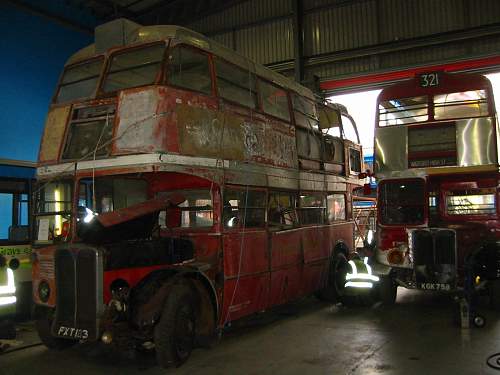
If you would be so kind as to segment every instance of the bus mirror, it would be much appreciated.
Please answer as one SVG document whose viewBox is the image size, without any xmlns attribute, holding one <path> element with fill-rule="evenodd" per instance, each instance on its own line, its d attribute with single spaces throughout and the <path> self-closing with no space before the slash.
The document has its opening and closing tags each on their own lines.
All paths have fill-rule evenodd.
<svg viewBox="0 0 500 375">
<path fill-rule="evenodd" d="M 177 228 L 181 226 L 181 216 L 182 212 L 180 208 L 178 207 L 168 207 L 166 211 L 166 223 L 165 223 L 167 228 Z"/>
<path fill-rule="evenodd" d="M 368 196 L 371 195 L 372 190 L 371 189 L 371 185 L 368 183 L 367 183 L 363 185 L 363 194 L 364 196 Z"/>
<path fill-rule="evenodd" d="M 321 106 L 319 109 L 319 128 L 323 130 L 332 128 L 333 127 L 337 127 L 341 125 L 341 117 L 339 112 L 335 109 L 331 108 L 327 106 Z"/>
</svg>

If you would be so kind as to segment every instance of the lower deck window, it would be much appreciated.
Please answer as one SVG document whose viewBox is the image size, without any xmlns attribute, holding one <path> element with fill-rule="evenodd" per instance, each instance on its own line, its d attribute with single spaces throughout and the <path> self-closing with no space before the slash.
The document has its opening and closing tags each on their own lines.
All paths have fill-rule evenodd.
<svg viewBox="0 0 500 375">
<path fill-rule="evenodd" d="M 268 215 L 268 222 L 270 227 L 276 227 L 280 228 L 292 227 L 297 224 L 297 218 L 295 208 L 296 197 L 294 193 L 284 192 L 269 192 Z"/>
<path fill-rule="evenodd" d="M 265 225 L 266 197 L 265 192 L 245 189 L 241 190 L 231 189 L 230 188 L 225 190 L 223 197 L 224 204 L 223 207 L 223 220 L 225 228 L 244 227 L 261 227 Z"/>
<path fill-rule="evenodd" d="M 213 224 L 213 213 L 212 200 L 210 192 L 208 189 L 194 189 L 192 190 L 186 190 L 163 192 L 159 194 L 179 194 L 186 198 L 184 201 L 178 205 L 180 212 L 180 228 L 188 228 L 211 227 Z M 167 211 L 161 211 L 159 217 L 159 224 L 161 228 L 166 228 L 169 212 Z"/>
<path fill-rule="evenodd" d="M 495 201 L 495 196 L 494 192 L 482 191 L 455 191 L 446 196 L 446 209 L 448 215 L 487 215 L 494 214 L 496 210 Z"/>
<path fill-rule="evenodd" d="M 344 194 L 331 194 L 327 196 L 328 218 L 328 222 L 330 223 L 341 220 L 346 220 L 346 199 Z"/>
<path fill-rule="evenodd" d="M 320 224 L 324 223 L 325 212 L 326 208 L 325 205 L 325 201 L 323 195 L 317 194 L 309 194 L 305 195 L 300 195 L 298 212 L 299 214 L 299 220 L 301 224 Z"/>
</svg>

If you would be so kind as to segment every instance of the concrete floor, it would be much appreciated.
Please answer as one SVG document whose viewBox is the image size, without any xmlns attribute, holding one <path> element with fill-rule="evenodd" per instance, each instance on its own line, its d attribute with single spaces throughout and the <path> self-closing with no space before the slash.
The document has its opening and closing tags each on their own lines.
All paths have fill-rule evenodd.
<svg viewBox="0 0 500 375">
<path fill-rule="evenodd" d="M 265 313 L 233 325 L 213 349 L 196 349 L 187 363 L 179 369 L 164 370 L 156 366 L 154 357 L 142 354 L 133 359 L 94 345 L 85 345 L 62 352 L 52 352 L 41 346 L 0 354 L 0 374 L 55 374 L 68 375 L 91 374 L 227 374 L 269 375 L 288 374 L 348 374 L 352 375 L 399 374 L 410 375 L 455 374 L 500 374 L 500 370 L 496 370 L 487 366 L 486 361 L 489 356 L 500 351 L 500 316 L 482 305 L 480 312 L 488 318 L 486 328 L 463 330 L 453 324 L 453 302 L 446 296 L 404 290 L 400 288 L 397 305 L 391 307 L 375 306 L 362 308 L 340 308 L 319 302 L 311 298 L 286 306 L 277 311 Z M 33 334 L 24 329 L 19 338 L 28 344 L 34 341 Z"/>
</svg>

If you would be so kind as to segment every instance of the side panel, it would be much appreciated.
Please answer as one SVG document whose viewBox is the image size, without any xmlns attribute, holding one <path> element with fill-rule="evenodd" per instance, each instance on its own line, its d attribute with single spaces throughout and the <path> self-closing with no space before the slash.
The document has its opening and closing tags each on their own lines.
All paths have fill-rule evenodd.
<svg viewBox="0 0 500 375">
<path fill-rule="evenodd" d="M 457 160 L 458 166 L 475 166 L 492 164 L 496 164 L 497 160 L 495 140 L 491 118 L 482 118 L 478 119 L 462 120 L 456 122 L 457 144 Z"/>
<path fill-rule="evenodd" d="M 407 128 L 403 126 L 391 126 L 393 127 L 377 128 L 375 130 L 375 151 L 374 149 L 375 161 L 374 168 L 376 173 L 383 173 L 393 171 L 399 171 L 408 169 L 407 160 Z"/>
<path fill-rule="evenodd" d="M 271 249 L 271 280 L 270 305 L 275 305 L 282 304 L 293 298 L 302 295 L 302 290 L 303 256 L 302 229 L 291 229 L 289 230 L 279 231 L 270 233 Z"/>
<path fill-rule="evenodd" d="M 266 309 L 268 305 L 269 283 L 269 260 L 267 238 L 267 232 L 263 229 L 242 231 L 236 231 L 223 234 L 224 272 L 224 293 L 221 323 L 227 322 L 252 313 Z"/>
</svg>

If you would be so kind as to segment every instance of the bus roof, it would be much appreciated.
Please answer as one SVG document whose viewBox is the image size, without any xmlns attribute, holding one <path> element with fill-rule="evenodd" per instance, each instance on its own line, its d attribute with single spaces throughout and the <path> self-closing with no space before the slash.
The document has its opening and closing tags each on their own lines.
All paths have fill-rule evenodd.
<svg viewBox="0 0 500 375">
<path fill-rule="evenodd" d="M 455 73 L 437 72 L 439 76 L 439 84 L 432 87 L 421 87 L 420 82 L 421 73 L 417 75 L 412 79 L 395 84 L 383 89 L 378 96 L 378 102 L 401 98 L 428 95 L 435 95 L 456 92 L 468 91 L 484 89 L 489 91 L 488 95 L 491 95 L 491 83 L 485 76 L 475 73 Z"/>
<path fill-rule="evenodd" d="M 256 63 L 233 50 L 228 48 L 217 42 L 201 34 L 186 28 L 174 25 L 164 25 L 144 26 L 122 19 L 118 19 L 97 27 L 95 34 L 96 42 L 78 51 L 70 57 L 66 63 L 66 66 L 105 53 L 113 47 L 123 47 L 164 40 L 169 39 L 175 39 L 180 42 L 191 45 L 211 53 L 224 59 L 240 67 L 258 75 L 281 86 L 292 90 L 303 96 L 314 99 L 314 95 L 311 90 L 260 64 Z M 118 34 L 115 29 L 121 29 L 128 33 L 119 44 L 115 42 L 114 44 L 106 44 L 99 40 L 99 38 L 104 38 L 108 35 Z M 126 22 L 129 28 L 128 30 L 123 30 L 123 23 Z M 106 32 L 99 32 L 98 28 L 106 28 Z M 98 46 L 106 45 L 105 51 Z M 130 25 L 135 25 L 135 28 L 130 28 Z"/>
</svg>

